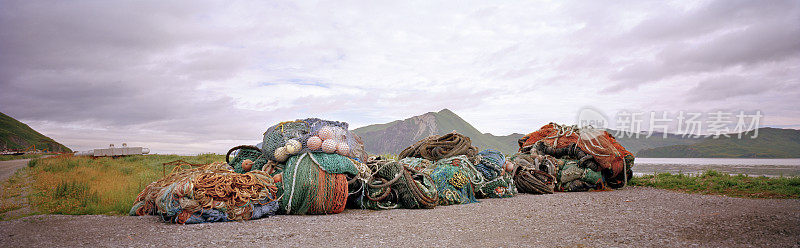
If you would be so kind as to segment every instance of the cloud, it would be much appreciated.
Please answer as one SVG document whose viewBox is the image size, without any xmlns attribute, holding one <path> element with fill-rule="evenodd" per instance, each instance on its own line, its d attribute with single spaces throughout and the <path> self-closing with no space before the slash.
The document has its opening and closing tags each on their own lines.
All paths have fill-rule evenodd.
<svg viewBox="0 0 800 248">
<path fill-rule="evenodd" d="M 267 127 L 281 121 L 311 117 L 348 121 L 354 127 L 387 122 L 449 107 L 482 131 L 499 135 L 528 132 L 551 121 L 572 122 L 579 109 L 590 105 L 611 115 L 620 109 L 665 110 L 756 108 L 766 112 L 771 125 L 796 125 L 800 120 L 796 105 L 800 58 L 800 8 L 797 1 L 778 1 L 767 4 L 747 1 L 671 2 L 544 2 L 512 1 L 503 3 L 475 1 L 455 5 L 447 2 L 263 2 L 259 3 L 190 1 L 98 2 L 89 1 L 59 2 L 4 1 L 0 10 L 0 109 L 79 151 L 124 142 L 149 146 L 158 153 L 224 152 L 233 145 L 257 143 Z"/>
</svg>

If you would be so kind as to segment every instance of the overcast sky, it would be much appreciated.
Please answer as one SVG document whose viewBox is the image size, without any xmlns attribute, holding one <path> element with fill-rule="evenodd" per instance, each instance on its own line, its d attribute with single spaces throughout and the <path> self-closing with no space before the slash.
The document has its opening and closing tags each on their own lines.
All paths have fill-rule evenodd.
<svg viewBox="0 0 800 248">
<path fill-rule="evenodd" d="M 0 110 L 77 151 L 123 143 L 149 147 L 156 153 L 223 153 L 236 144 L 256 144 L 267 127 L 281 121 L 315 117 L 349 122 L 354 127 L 393 121 L 448 107 L 482 131 L 499 135 L 530 132 L 551 121 L 573 124 L 579 109 L 590 106 L 612 117 L 620 111 L 762 111 L 765 116 L 760 125 L 800 129 L 800 1 L 482 1 L 468 2 L 397 1 L 271 2 L 135 1 L 0 1 Z"/>
</svg>

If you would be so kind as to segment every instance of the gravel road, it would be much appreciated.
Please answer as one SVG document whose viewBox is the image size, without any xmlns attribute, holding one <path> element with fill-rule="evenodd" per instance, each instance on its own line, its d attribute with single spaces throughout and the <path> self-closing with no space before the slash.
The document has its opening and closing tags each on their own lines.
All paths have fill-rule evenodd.
<svg viewBox="0 0 800 248">
<path fill-rule="evenodd" d="M 164 223 L 154 216 L 133 217 L 129 216 L 33 216 L 0 223 L 0 247 L 97 246 L 195 246 L 199 247 L 224 246 L 364 247 L 383 246 L 473 246 L 598 247 L 602 246 L 671 247 L 699 246 L 706 247 L 800 247 L 800 200 L 746 199 L 707 195 L 688 194 L 643 187 L 633 187 L 622 190 L 599 192 L 561 193 L 549 195 L 533 195 L 523 194 L 509 199 L 485 199 L 475 204 L 439 207 L 429 210 L 409 210 L 403 209 L 382 211 L 360 210 L 346 210 L 343 214 L 307 216 L 275 216 L 254 221 L 181 225 Z"/>
<path fill-rule="evenodd" d="M 0 183 L 3 182 L 7 181 L 17 170 L 25 167 L 30 159 L 23 159 L 19 160 L 0 161 Z"/>
</svg>

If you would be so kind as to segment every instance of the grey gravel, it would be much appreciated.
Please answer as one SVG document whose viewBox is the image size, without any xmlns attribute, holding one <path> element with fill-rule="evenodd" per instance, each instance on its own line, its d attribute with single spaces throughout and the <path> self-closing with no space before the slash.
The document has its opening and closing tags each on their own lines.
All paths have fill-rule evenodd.
<svg viewBox="0 0 800 248">
<path fill-rule="evenodd" d="M 622 190 L 541 195 L 522 194 L 509 199 L 482 199 L 481 203 L 439 207 L 429 210 L 347 210 L 342 214 L 307 216 L 275 216 L 254 221 L 181 225 L 164 223 L 156 216 L 70 216 L 48 215 L 32 216 L 0 223 L 0 247 L 91 246 L 159 247 L 172 246 L 184 247 L 239 246 L 315 247 L 466 246 L 602 247 L 688 247 L 800 247 L 800 199 L 747 199 L 708 195 L 689 194 L 643 187 L 631 187 Z"/>
</svg>

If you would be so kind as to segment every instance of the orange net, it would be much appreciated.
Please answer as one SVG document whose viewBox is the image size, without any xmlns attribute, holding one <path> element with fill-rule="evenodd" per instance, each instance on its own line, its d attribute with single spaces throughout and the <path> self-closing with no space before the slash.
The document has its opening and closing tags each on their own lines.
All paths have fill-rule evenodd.
<svg viewBox="0 0 800 248">
<path fill-rule="evenodd" d="M 613 136 L 606 131 L 597 129 L 581 129 L 574 126 L 561 125 L 554 123 L 549 123 L 538 130 L 527 135 L 520 139 L 520 151 L 524 147 L 533 146 L 536 142 L 541 141 L 547 146 L 554 148 L 562 148 L 567 147 L 574 143 L 585 153 L 593 155 L 594 159 L 602 169 L 611 169 L 613 173 L 611 178 L 615 177 L 625 170 L 625 157 L 632 154 L 619 144 Z"/>
</svg>

